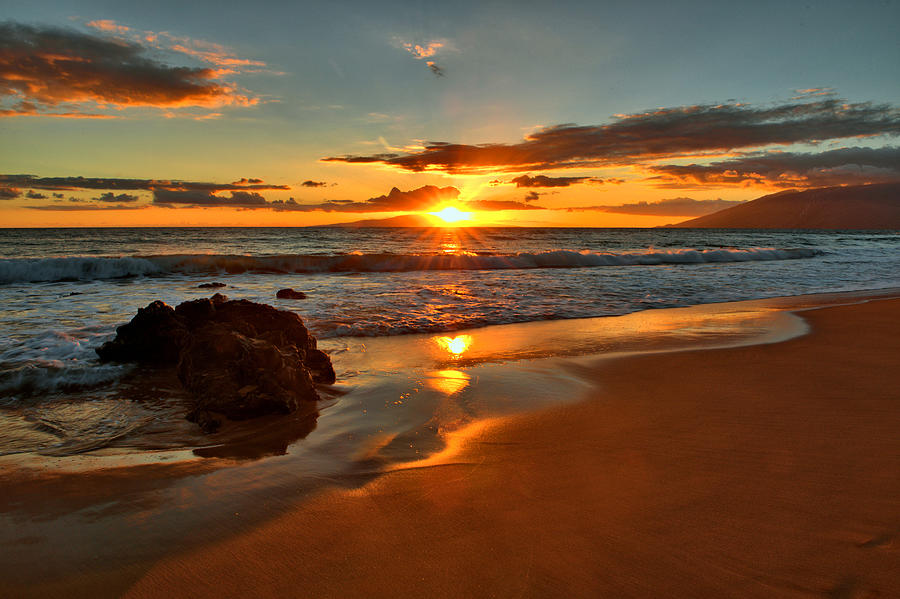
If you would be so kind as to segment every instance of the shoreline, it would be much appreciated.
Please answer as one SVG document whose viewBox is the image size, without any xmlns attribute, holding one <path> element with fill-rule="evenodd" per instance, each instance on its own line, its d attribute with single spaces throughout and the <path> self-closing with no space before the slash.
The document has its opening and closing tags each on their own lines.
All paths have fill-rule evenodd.
<svg viewBox="0 0 900 599">
<path fill-rule="evenodd" d="M 865 333 L 885 341 L 891 321 L 886 305 L 900 306 L 900 301 L 853 297 L 852 305 L 822 307 L 808 296 L 780 299 L 791 306 L 771 309 L 792 312 L 803 310 L 802 319 L 812 323 L 812 333 L 773 344 L 631 355 L 599 360 L 582 354 L 577 360 L 577 374 L 594 386 L 585 398 L 517 414 L 485 418 L 449 434 L 447 446 L 424 461 L 395 465 L 387 472 L 343 490 L 334 486 L 298 496 L 284 498 L 257 523 L 233 522 L 197 545 L 165 552 L 170 556 L 126 560 L 101 572 L 80 572 L 36 586 L 11 587 L 9 594 L 53 592 L 89 595 L 99 589 L 130 589 L 135 596 L 153 596 L 164 585 L 172 596 L 205 596 L 188 581 L 208 577 L 228 580 L 228 591 L 208 592 L 223 597 L 259 589 L 277 595 L 296 585 L 320 596 L 442 593 L 516 595 L 516 591 L 544 594 L 592 594 L 598 591 L 629 595 L 661 591 L 645 586 L 654 579 L 683 582 L 686 573 L 676 569 L 670 553 L 650 554 L 653 537 L 628 540 L 624 546 L 647 564 L 659 559 L 656 575 L 641 581 L 600 540 L 628 537 L 617 518 L 634 517 L 636 508 L 673 514 L 687 512 L 699 493 L 676 483 L 680 505 L 657 505 L 649 498 L 660 471 L 652 467 L 662 457 L 653 444 L 665 419 L 687 437 L 668 441 L 684 461 L 668 465 L 674 471 L 699 467 L 698 447 L 675 443 L 700 443 L 688 433 L 693 423 L 671 403 L 639 397 L 668 365 L 677 364 L 678 379 L 668 384 L 681 409 L 720 426 L 726 424 L 748 444 L 758 440 L 729 418 L 725 407 L 703 403 L 710 391 L 694 389 L 700 400 L 681 397 L 691 388 L 718 375 L 717 386 L 730 383 L 710 365 L 750 355 L 764 372 L 784 370 L 769 353 L 780 354 L 798 344 L 822 352 L 822 324 L 833 328 L 835 310 L 847 312 L 836 320 L 869 322 L 871 311 L 888 314 L 884 329 Z M 595 510 L 601 507 L 608 530 L 598 528 L 596 538 L 573 527 L 577 502 L 584 503 L 585 474 L 606 481 L 614 472 L 614 486 L 599 485 L 588 497 L 597 504 L 577 521 L 597 525 Z M 585 558 L 621 568 L 620 586 L 601 586 L 595 564 L 586 569 Z M 844 379 L 856 377 L 874 385 L 865 365 L 857 360 L 852 366 L 833 364 L 827 370 L 842 370 Z M 522 586 L 515 570 L 526 562 L 525 547 L 532 546 L 531 584 Z M 704 476 L 741 478 L 721 459 Z M 751 372 L 743 361 L 733 368 L 751 384 L 771 384 Z M 858 542 L 872 545 L 876 557 L 883 546 L 884 530 Z M 708 579 L 708 592 L 742 594 Z M 897 420 L 897 408 L 887 406 L 881 426 Z M 642 381 L 637 391 L 623 384 L 623 372 Z M 495 366 L 525 373 L 531 361 Z M 858 343 L 852 323 L 843 334 L 842 342 Z M 775 410 L 770 400 L 755 398 L 754 407 Z M 470 582 L 449 576 L 455 569 L 471 573 Z M 412 580 L 417 571 L 429 572 L 427 584 Z M 626 428 L 644 432 L 630 440 L 622 437 Z M 580 557 L 572 563 L 557 563 L 573 551 Z M 309 564 L 307 571 L 299 571 L 289 563 Z M 241 467 L 249 472 L 265 466 L 260 463 Z M 534 539 L 543 539 L 547 547 L 534 547 Z M 726 573 L 733 565 L 712 564 Z M 494 573 L 484 567 L 500 560 Z M 697 541 L 688 535 L 675 544 Z M 730 442 L 725 449 L 733 452 L 740 447 Z M 794 389 L 807 402 L 806 390 Z M 598 471 L 597 461 L 611 469 Z M 741 520 L 741 526 L 752 526 L 752 520 Z M 227 561 L 240 554 L 239 564 Z M 501 478 L 511 484 L 496 487 Z"/>
</svg>

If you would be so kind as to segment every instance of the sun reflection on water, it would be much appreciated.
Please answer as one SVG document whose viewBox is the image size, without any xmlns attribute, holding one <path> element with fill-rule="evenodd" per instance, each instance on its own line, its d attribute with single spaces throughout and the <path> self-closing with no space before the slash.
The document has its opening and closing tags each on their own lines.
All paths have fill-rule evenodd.
<svg viewBox="0 0 900 599">
<path fill-rule="evenodd" d="M 428 373 L 428 378 L 424 380 L 427 387 L 449 396 L 454 395 L 467 387 L 470 379 L 469 375 L 461 371 L 455 370 L 441 370 Z"/>
<path fill-rule="evenodd" d="M 469 349 L 472 343 L 472 337 L 469 335 L 461 335 L 454 337 L 442 336 L 434 338 L 434 341 L 443 349 L 449 353 L 455 358 L 459 356 Z"/>
</svg>

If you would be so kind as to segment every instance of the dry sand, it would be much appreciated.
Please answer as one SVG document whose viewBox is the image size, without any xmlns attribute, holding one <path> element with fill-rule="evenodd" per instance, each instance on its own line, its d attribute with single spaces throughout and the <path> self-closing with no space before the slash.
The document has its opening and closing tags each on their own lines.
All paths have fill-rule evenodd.
<svg viewBox="0 0 900 599">
<path fill-rule="evenodd" d="M 814 332 L 781 344 L 639 356 L 600 363 L 589 370 L 599 389 L 589 401 L 480 424 L 455 437 L 448 450 L 428 461 L 386 475 L 357 490 L 327 490 L 275 519 L 236 537 L 152 564 L 128 592 L 128 597 L 548 597 L 705 597 L 881 597 L 900 595 L 900 299 L 804 312 Z"/>
</svg>

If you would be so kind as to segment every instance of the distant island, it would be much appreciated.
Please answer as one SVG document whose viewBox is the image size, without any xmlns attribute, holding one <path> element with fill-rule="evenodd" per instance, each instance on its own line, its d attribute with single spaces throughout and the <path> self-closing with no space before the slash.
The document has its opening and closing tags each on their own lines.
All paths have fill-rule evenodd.
<svg viewBox="0 0 900 599">
<path fill-rule="evenodd" d="M 764 196 L 746 203 L 703 216 L 667 226 L 679 228 L 747 228 L 770 229 L 900 229 L 900 182 L 879 184 L 821 188 L 802 191 L 791 190 Z"/>
<path fill-rule="evenodd" d="M 447 227 L 447 223 L 439 218 L 430 214 L 407 214 L 381 219 L 369 219 L 325 225 L 317 225 L 322 227 L 343 228 L 414 228 Z M 514 227 L 519 225 L 485 223 L 473 224 L 466 222 L 464 223 L 456 223 L 456 226 L 463 228 L 482 227 Z"/>
<path fill-rule="evenodd" d="M 349 222 L 324 225 L 326 227 L 353 228 L 384 227 L 414 227 L 414 228 L 439 226 L 440 222 L 438 218 L 430 215 L 408 214 L 388 218 L 378 219 L 368 219 Z"/>
</svg>

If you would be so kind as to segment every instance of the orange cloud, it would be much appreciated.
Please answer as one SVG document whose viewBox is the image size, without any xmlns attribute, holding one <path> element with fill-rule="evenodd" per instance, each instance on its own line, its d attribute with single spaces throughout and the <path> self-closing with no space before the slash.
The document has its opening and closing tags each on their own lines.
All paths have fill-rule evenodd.
<svg viewBox="0 0 900 599">
<path fill-rule="evenodd" d="M 251 106 L 259 101 L 220 79 L 225 73 L 213 69 L 168 65 L 150 57 L 149 49 L 137 42 L 57 28 L 5 23 L 0 25 L 0 38 L 5 41 L 0 53 L 0 116 L 16 116 L 97 117 L 96 109 L 144 106 L 167 108 L 190 107 Z M 94 27 L 104 31 L 117 26 L 113 22 L 95 21 Z"/>
<path fill-rule="evenodd" d="M 263 67 L 267 65 L 264 62 L 256 60 L 238 58 L 228 51 L 221 45 L 197 40 L 190 40 L 187 38 L 173 38 L 181 41 L 170 46 L 169 49 L 194 57 L 206 62 L 220 66 L 231 67 L 237 67 L 254 66 Z"/>
<path fill-rule="evenodd" d="M 87 26 L 106 32 L 111 33 L 125 34 L 131 31 L 129 27 L 117 24 L 114 20 L 104 19 L 96 20 L 86 23 Z"/>
<path fill-rule="evenodd" d="M 22 194 L 21 189 L 9 186 L 11 187 L 0 187 L 0 200 L 9 200 L 19 198 Z"/>
<path fill-rule="evenodd" d="M 445 43 L 442 41 L 432 41 L 423 45 L 405 42 L 401 45 L 417 59 L 422 59 L 434 56 L 440 48 L 444 47 Z"/>
</svg>

